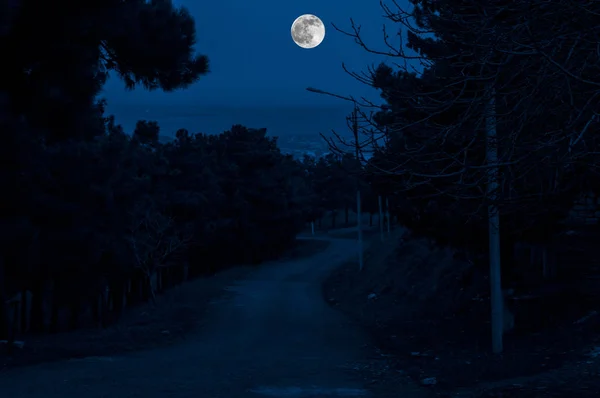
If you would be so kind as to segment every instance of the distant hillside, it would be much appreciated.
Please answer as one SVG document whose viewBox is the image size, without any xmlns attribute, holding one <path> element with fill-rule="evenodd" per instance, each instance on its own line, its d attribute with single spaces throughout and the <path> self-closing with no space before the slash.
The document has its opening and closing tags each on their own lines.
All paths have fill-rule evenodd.
<svg viewBox="0 0 600 398">
<path fill-rule="evenodd" d="M 329 148 L 322 138 L 316 135 L 314 136 L 296 136 L 280 138 L 278 143 L 280 148 L 283 153 L 291 154 L 296 158 L 300 159 L 305 155 L 316 157 L 321 157 L 327 155 L 329 152 Z M 165 144 L 174 140 L 174 136 L 163 135 L 159 135 L 159 143 Z"/>
<path fill-rule="evenodd" d="M 191 133 L 200 132 L 210 134 L 217 134 L 225 131 L 235 124 L 239 124 L 253 128 L 266 128 L 269 136 L 287 137 L 304 135 L 312 139 L 319 140 L 319 133 L 329 135 L 332 129 L 345 136 L 348 131 L 345 118 L 351 113 L 351 108 L 341 107 L 322 108 L 316 107 L 308 108 L 304 107 L 272 108 L 235 108 L 185 107 L 153 106 L 149 107 L 132 105 L 117 105 L 108 103 L 107 114 L 114 114 L 117 123 L 122 125 L 126 132 L 132 132 L 138 120 L 152 120 L 157 121 L 161 129 L 161 134 L 167 136 L 174 136 L 176 131 L 181 128 L 185 128 Z"/>
</svg>

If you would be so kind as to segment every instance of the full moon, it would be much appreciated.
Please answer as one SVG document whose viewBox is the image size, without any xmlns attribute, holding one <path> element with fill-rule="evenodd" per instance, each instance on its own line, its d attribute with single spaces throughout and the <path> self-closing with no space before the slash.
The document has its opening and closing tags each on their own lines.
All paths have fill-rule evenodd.
<svg viewBox="0 0 600 398">
<path fill-rule="evenodd" d="M 296 18 L 291 27 L 291 35 L 295 43 L 300 47 L 308 49 L 314 48 L 321 44 L 325 36 L 325 27 L 321 19 L 314 15 L 310 14 L 306 14 Z"/>
</svg>

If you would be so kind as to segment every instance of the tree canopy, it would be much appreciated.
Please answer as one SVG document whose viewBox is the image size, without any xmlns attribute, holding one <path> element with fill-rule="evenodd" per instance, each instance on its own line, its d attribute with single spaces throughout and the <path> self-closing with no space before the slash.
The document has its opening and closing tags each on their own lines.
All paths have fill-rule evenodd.
<svg viewBox="0 0 600 398">
<path fill-rule="evenodd" d="M 594 137 L 598 109 L 597 52 L 593 49 L 598 41 L 597 3 L 587 2 L 576 5 L 572 2 L 443 1 L 411 0 L 411 9 L 404 9 L 398 3 L 382 4 L 385 15 L 407 39 L 398 48 L 384 36 L 385 51 L 371 48 L 362 41 L 359 27 L 353 23 L 347 33 L 368 51 L 387 54 L 395 63 L 382 64 L 363 75 L 352 73 L 354 77 L 379 90 L 385 106 L 366 103 L 361 105 L 380 108 L 371 119 L 371 128 L 378 132 L 375 140 L 383 143 L 364 170 L 378 190 L 397 193 L 397 212 L 404 224 L 443 243 L 486 250 L 487 206 L 492 203 L 499 206 L 503 220 L 501 230 L 505 239 L 523 239 L 531 242 L 547 240 L 562 224 L 574 200 L 597 184 L 597 141 Z M 493 145 L 498 149 L 498 164 L 488 165 L 486 131 L 492 121 L 498 136 Z M 498 168 L 500 185 L 496 196 L 492 198 L 486 188 L 491 168 Z M 489 106 L 493 106 L 493 120 L 489 119 Z"/>
<path fill-rule="evenodd" d="M 57 314 L 66 307 L 72 308 L 71 327 L 75 327 L 80 313 L 110 286 L 111 295 L 119 295 L 141 283 L 146 298 L 154 295 L 156 274 L 174 265 L 193 275 L 205 275 L 235 263 L 257 263 L 275 257 L 294 244 L 296 233 L 325 211 L 345 206 L 343 191 L 346 181 L 337 161 L 297 160 L 279 150 L 276 139 L 264 130 L 235 125 L 218 136 L 179 130 L 173 142 L 159 142 L 160 125 L 155 121 L 140 120 L 133 131 L 124 131 L 113 116 L 105 114 L 106 101 L 96 98 L 110 73 L 120 78 L 127 88 L 170 91 L 185 88 L 208 73 L 208 57 L 195 54 L 195 24 L 185 8 L 174 6 L 170 0 L 97 0 L 89 2 L 22 0 L 0 0 L 0 43 L 4 67 L 0 79 L 0 130 L 2 134 L 0 177 L 4 190 L 0 221 L 1 246 L 0 263 L 0 333 L 3 337 L 9 328 L 7 300 L 22 291 L 32 292 L 31 328 L 36 331 L 61 328 Z M 50 326 L 45 324 L 45 307 L 52 306 Z M 340 181 L 327 177 L 335 171 Z"/>
<path fill-rule="evenodd" d="M 8 95 L 11 112 L 16 115 L 23 115 L 32 129 L 36 129 L 48 140 L 57 141 L 84 136 L 89 138 L 102 133 L 102 126 L 98 122 L 102 110 L 95 100 L 110 72 L 118 75 L 131 90 L 138 85 L 150 90 L 159 89 L 169 91 L 187 87 L 208 72 L 208 57 L 194 54 L 195 36 L 194 21 L 185 8 L 175 7 L 170 0 L 100 0 L 79 3 L 68 1 L 49 2 L 34 0 L 3 0 L 3 22 L 2 48 L 4 71 L 0 78 L 0 89 Z"/>
</svg>

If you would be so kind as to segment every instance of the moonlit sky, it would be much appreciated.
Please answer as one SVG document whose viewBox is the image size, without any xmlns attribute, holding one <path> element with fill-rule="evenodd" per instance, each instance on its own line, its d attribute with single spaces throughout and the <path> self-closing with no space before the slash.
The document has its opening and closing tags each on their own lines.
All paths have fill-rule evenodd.
<svg viewBox="0 0 600 398">
<path fill-rule="evenodd" d="M 339 105 L 341 100 L 308 92 L 304 89 L 309 86 L 344 95 L 365 96 L 380 103 L 377 91 L 356 81 L 342 70 L 341 63 L 345 62 L 350 69 L 357 71 L 365 70 L 367 66 L 381 62 L 384 58 L 366 52 L 350 38 L 336 31 L 330 24 L 349 29 L 351 16 L 362 28 L 361 32 L 366 42 L 380 49 L 384 49 L 382 37 L 383 13 L 377 1 L 355 0 L 253 0 L 223 0 L 208 2 L 197 0 L 175 0 L 175 4 L 186 6 L 195 19 L 197 32 L 197 51 L 209 57 L 211 72 L 187 89 L 171 93 L 151 92 L 140 89 L 128 92 L 118 78 L 109 79 L 102 94 L 113 108 L 122 105 L 153 105 L 167 104 L 178 106 L 192 103 L 196 105 L 244 107 L 295 106 L 322 106 Z M 302 49 L 293 42 L 290 33 L 291 24 L 299 16 L 306 13 L 318 15 L 326 26 L 326 36 L 321 45 L 313 49 Z M 407 7 L 407 0 L 399 0 L 400 6 Z M 398 38 L 392 37 L 393 42 L 399 42 Z M 390 37 L 397 32 L 390 30 Z"/>
</svg>

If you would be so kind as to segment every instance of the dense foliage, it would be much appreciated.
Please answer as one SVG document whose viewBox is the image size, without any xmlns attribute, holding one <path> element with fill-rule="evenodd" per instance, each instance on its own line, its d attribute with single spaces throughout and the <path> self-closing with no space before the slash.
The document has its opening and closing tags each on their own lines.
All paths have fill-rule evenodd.
<svg viewBox="0 0 600 398">
<path fill-rule="evenodd" d="M 567 1 L 522 3 L 501 1 L 449 1 L 411 0 L 412 10 L 403 9 L 396 3 L 383 7 L 387 18 L 408 33 L 406 48 L 392 48 L 388 55 L 400 60 L 393 65 L 382 64 L 361 80 L 379 90 L 386 106 L 372 118 L 372 123 L 385 143 L 372 157 L 366 171 L 377 192 L 395 193 L 396 212 L 402 223 L 440 243 L 485 252 L 487 245 L 487 208 L 492 203 L 500 208 L 505 255 L 509 264 L 515 240 L 547 244 L 560 229 L 575 200 L 584 194 L 597 191 L 598 142 L 594 135 L 598 125 L 597 113 L 599 104 L 597 72 L 598 54 L 594 49 L 598 41 L 598 5 L 592 1 L 576 5 Z M 488 183 L 492 170 L 497 168 L 498 189 L 490 194 Z M 489 166 L 488 149 L 493 147 L 498 154 L 498 162 Z M 362 43 L 358 28 L 347 33 Z M 410 63 L 420 62 L 423 68 L 417 73 Z M 493 127 L 497 136 L 492 141 L 486 137 Z"/>
<path fill-rule="evenodd" d="M 170 0 L 99 0 L 85 3 L 2 0 L 0 4 L 0 44 L 5 68 L 0 78 L 0 130 L 2 134 L 0 177 L 3 187 L 3 205 L 0 211 L 0 339 L 13 328 L 11 298 L 26 299 L 30 291 L 32 301 L 19 307 L 31 309 L 31 331 L 57 330 L 65 326 L 60 314 L 69 309 L 71 327 L 77 327 L 80 314 L 90 307 L 102 323 L 102 302 L 109 302 L 118 314 L 126 298 L 152 299 L 157 289 L 157 275 L 170 267 L 177 268 L 180 282 L 190 274 L 205 275 L 235 263 L 256 263 L 276 257 L 293 244 L 295 237 L 308 221 L 320 219 L 326 212 L 349 206 L 353 202 L 351 178 L 337 158 L 296 160 L 281 152 L 266 130 L 234 125 L 230 130 L 214 136 L 180 130 L 172 142 L 159 143 L 160 126 L 154 121 L 139 121 L 134 132 L 125 132 L 112 117 L 104 114 L 105 102 L 96 99 L 110 71 L 121 78 L 127 87 L 168 90 L 183 89 L 208 72 L 208 57 L 194 54 L 195 34 L 194 22 L 185 9 L 174 7 Z"/>
</svg>

